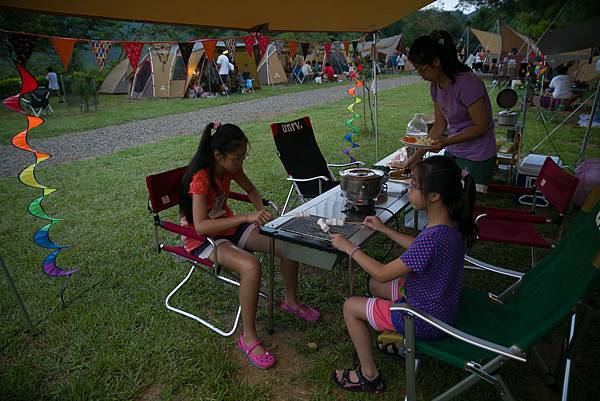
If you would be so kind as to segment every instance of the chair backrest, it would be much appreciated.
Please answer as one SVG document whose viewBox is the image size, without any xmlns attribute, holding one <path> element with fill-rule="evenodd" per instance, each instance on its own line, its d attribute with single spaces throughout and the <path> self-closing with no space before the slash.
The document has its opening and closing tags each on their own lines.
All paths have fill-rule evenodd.
<svg viewBox="0 0 600 401">
<path fill-rule="evenodd" d="M 152 175 L 146 177 L 146 183 L 150 201 L 150 205 L 154 213 L 158 213 L 163 210 L 170 208 L 179 204 L 181 187 L 181 181 L 187 167 L 182 167 L 172 170 Z"/>
<path fill-rule="evenodd" d="M 309 178 L 319 176 L 324 176 L 333 181 L 333 178 L 327 166 L 327 163 L 320 150 L 315 138 L 314 132 L 309 117 L 304 117 L 294 121 L 271 124 L 271 129 L 279 157 L 288 175 L 293 178 L 300 179 Z M 310 196 L 307 194 L 318 194 L 318 181 L 312 181 L 310 182 L 298 183 L 298 187 L 304 196 Z"/>
<path fill-rule="evenodd" d="M 543 193 L 545 198 L 563 215 L 567 212 L 570 203 L 579 181 L 578 178 L 566 172 L 549 157 L 546 157 L 536 181 L 537 188 Z"/>
<path fill-rule="evenodd" d="M 245 87 L 248 89 L 252 89 L 253 87 L 253 79 L 246 79 L 245 82 Z"/>
<path fill-rule="evenodd" d="M 571 225 L 566 236 L 551 253 L 546 256 L 532 269 L 526 273 L 519 289 L 501 308 L 505 314 L 507 329 L 517 342 L 526 348 L 535 343 L 559 323 L 568 317 L 573 307 L 585 298 L 600 278 L 600 187 L 596 187 Z"/>
</svg>

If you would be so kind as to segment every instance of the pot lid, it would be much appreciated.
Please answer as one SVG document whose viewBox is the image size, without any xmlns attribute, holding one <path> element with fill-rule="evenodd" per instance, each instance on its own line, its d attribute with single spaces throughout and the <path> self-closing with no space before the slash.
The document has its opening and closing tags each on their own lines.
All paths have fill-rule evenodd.
<svg viewBox="0 0 600 401">
<path fill-rule="evenodd" d="M 508 109 L 512 108 L 516 105 L 518 100 L 518 96 L 517 92 L 509 88 L 505 88 L 499 92 L 496 98 L 496 102 L 501 108 Z"/>
<path fill-rule="evenodd" d="M 357 178 L 361 179 L 372 178 L 383 177 L 384 175 L 383 171 L 375 169 L 363 168 L 350 168 L 352 169 L 347 169 L 340 172 L 340 176 L 344 176 L 350 178 Z"/>
</svg>

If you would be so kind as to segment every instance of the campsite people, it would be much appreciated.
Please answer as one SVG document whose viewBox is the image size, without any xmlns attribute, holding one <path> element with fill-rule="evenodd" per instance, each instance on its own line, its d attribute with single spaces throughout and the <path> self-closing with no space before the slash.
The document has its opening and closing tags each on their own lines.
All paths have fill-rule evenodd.
<svg viewBox="0 0 600 401">
<path fill-rule="evenodd" d="M 463 172 L 450 157 L 443 156 L 433 156 L 417 164 L 410 181 L 408 194 L 411 205 L 417 210 L 425 210 L 429 224 L 416 238 L 396 231 L 386 226 L 377 216 L 366 217 L 363 224 L 386 236 L 407 250 L 400 257 L 386 264 L 372 258 L 341 235 L 334 235 L 331 242 L 334 247 L 346 253 L 370 276 L 369 285 L 371 297 L 352 297 L 346 300 L 343 307 L 344 320 L 360 362 L 354 369 L 335 370 L 332 377 L 336 384 L 346 390 L 380 392 L 384 391 L 384 381 L 375 364 L 371 344 L 370 326 L 377 331 L 390 331 L 404 333 L 404 312 L 390 311 L 390 306 L 394 303 L 405 302 L 449 324 L 454 324 L 457 316 L 462 281 L 463 261 L 466 247 L 472 245 L 476 233 L 472 213 L 475 200 L 474 182 L 470 175 L 465 175 L 463 188 Z M 435 340 L 442 338 L 444 333 L 420 319 L 415 319 L 415 334 L 418 339 Z M 399 354 L 395 344 L 378 343 L 379 351 L 390 354 Z"/>
<path fill-rule="evenodd" d="M 48 88 L 50 92 L 50 95 L 59 95 L 59 89 L 60 89 L 57 76 L 52 67 L 48 66 L 46 70 L 47 70 L 47 74 L 46 74 L 45 78 L 48 82 Z"/>
<path fill-rule="evenodd" d="M 330 82 L 334 82 L 336 81 L 336 77 L 335 72 L 333 68 L 330 64 L 331 63 L 326 62 L 325 64 L 324 75 L 327 79 Z"/>
<path fill-rule="evenodd" d="M 561 65 L 557 70 L 558 75 L 554 76 L 550 82 L 549 89 L 552 90 L 553 105 L 555 104 L 568 106 L 572 102 L 573 98 L 573 93 L 571 89 L 572 83 L 571 77 L 568 74 L 568 67 L 565 65 Z"/>
<path fill-rule="evenodd" d="M 227 49 L 222 52 L 217 59 L 217 66 L 221 80 L 222 86 L 222 94 L 224 95 L 228 93 L 228 89 L 227 84 L 230 71 L 228 53 Z"/>
<path fill-rule="evenodd" d="M 405 54 L 401 51 L 400 51 L 397 56 L 397 60 L 396 64 L 398 72 L 399 71 L 404 71 L 405 66 L 406 58 Z"/>
<path fill-rule="evenodd" d="M 310 62 L 304 62 L 302 66 L 301 71 L 304 77 L 305 82 L 309 82 L 311 79 L 312 72 L 312 68 L 310 64 Z"/>
<path fill-rule="evenodd" d="M 494 132 L 494 123 L 491 104 L 485 85 L 471 69 L 458 61 L 454 44 L 450 35 L 444 31 L 434 31 L 431 35 L 423 36 L 416 39 L 409 51 L 409 59 L 423 79 L 430 82 L 430 92 L 434 105 L 435 121 L 428 135 L 433 140 L 437 151 L 445 148 L 445 154 L 455 159 L 459 167 L 468 170 L 475 180 L 477 191 L 485 193 L 494 171 L 497 151 Z M 408 165 L 414 165 L 427 151 L 421 148 L 408 160 Z M 448 128 L 448 137 L 441 136 Z"/>
<path fill-rule="evenodd" d="M 238 126 L 231 124 L 210 123 L 204 129 L 199 146 L 182 179 L 180 209 L 182 225 L 192 228 L 200 235 L 210 235 L 215 241 L 218 252 L 213 252 L 213 247 L 209 242 L 183 236 L 184 248 L 198 257 L 214 259 L 216 253 L 219 264 L 238 273 L 240 277 L 239 296 L 243 328 L 237 345 L 255 367 L 266 369 L 274 365 L 276 361 L 275 357 L 259 340 L 255 325 L 256 311 L 261 278 L 261 263 L 252 252 L 257 251 L 269 252 L 269 240 L 260 234 L 258 228 L 270 220 L 271 216 L 264 208 L 259 192 L 246 175 L 243 168 L 244 161 L 248 155 L 248 139 Z M 297 285 L 298 263 L 282 257 L 277 248 L 275 253 L 280 259 L 280 265 L 285 287 L 285 297 L 280 303 L 280 308 L 285 311 L 309 322 L 316 322 L 320 316 L 319 311 L 303 304 L 298 301 L 296 291 Z M 248 214 L 234 215 L 227 203 L 230 184 L 233 179 L 248 195 L 256 210 Z"/>
</svg>

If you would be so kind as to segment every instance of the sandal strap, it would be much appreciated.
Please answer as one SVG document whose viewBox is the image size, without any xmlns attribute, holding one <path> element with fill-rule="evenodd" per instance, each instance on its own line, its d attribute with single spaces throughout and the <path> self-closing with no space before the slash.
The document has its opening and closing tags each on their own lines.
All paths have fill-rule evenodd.
<svg viewBox="0 0 600 401">
<path fill-rule="evenodd" d="M 249 354 L 253 351 L 252 350 L 261 345 L 262 345 L 262 343 L 261 341 L 257 341 L 249 347 L 247 349 L 247 354 Z"/>
</svg>

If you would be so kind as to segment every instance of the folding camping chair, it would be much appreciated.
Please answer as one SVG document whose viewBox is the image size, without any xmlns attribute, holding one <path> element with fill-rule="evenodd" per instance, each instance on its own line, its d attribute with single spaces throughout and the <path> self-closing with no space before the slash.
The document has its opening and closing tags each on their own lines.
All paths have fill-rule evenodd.
<svg viewBox="0 0 600 401">
<path fill-rule="evenodd" d="M 290 78 L 290 82 L 288 83 L 292 83 L 296 82 L 300 84 L 304 83 L 305 76 L 304 75 L 300 66 L 296 65 L 292 70 L 292 75 Z"/>
<path fill-rule="evenodd" d="M 242 72 L 242 81 L 240 84 L 240 90 L 241 94 L 251 93 L 255 93 L 255 91 L 253 85 L 253 81 L 254 81 L 251 77 L 250 73 L 246 72 Z"/>
<path fill-rule="evenodd" d="M 476 207 L 474 211 L 475 221 L 479 229 L 478 240 L 527 246 L 531 248 L 532 266 L 535 262 L 535 248 L 551 248 L 556 245 L 544 237 L 538 228 L 540 224 L 554 223 L 562 227 L 563 219 L 568 210 L 579 179 L 560 168 L 551 158 L 547 157 L 532 188 L 518 187 L 506 185 L 491 185 L 488 189 L 492 191 L 502 192 L 520 195 L 522 200 L 527 196 L 531 201 L 532 209 L 530 211 L 483 207 Z M 543 197 L 558 211 L 558 216 L 551 218 L 533 213 L 538 203 L 538 189 Z"/>
<path fill-rule="evenodd" d="M 195 230 L 161 219 L 159 213 L 179 204 L 181 179 L 185 172 L 186 166 L 176 169 L 152 175 L 146 177 L 146 183 L 149 196 L 148 209 L 154 219 L 154 238 L 158 252 L 164 251 L 179 259 L 190 263 L 191 267 L 187 275 L 169 294 L 165 300 L 166 308 L 196 321 L 223 336 L 231 336 L 236 330 L 241 314 L 241 306 L 238 305 L 236 316 L 231 328 L 229 331 L 222 330 L 209 322 L 193 314 L 172 306 L 169 301 L 191 277 L 196 268 L 209 273 L 215 278 L 230 285 L 239 286 L 239 282 L 221 274 L 222 267 L 216 262 L 197 257 L 190 253 L 181 245 L 174 246 L 161 242 L 159 234 L 159 228 L 173 234 L 183 235 L 200 240 L 208 240 L 213 246 L 214 259 L 217 260 L 217 249 L 214 241 L 210 237 L 198 235 Z M 243 194 L 229 191 L 229 198 L 250 203 L 249 198 Z M 279 214 L 277 206 L 269 200 L 263 199 L 263 204 L 274 208 L 275 212 Z M 266 297 L 261 292 L 260 296 Z"/>
<path fill-rule="evenodd" d="M 309 116 L 294 121 L 270 124 L 279 157 L 288 175 L 287 180 L 292 182 L 281 214 L 286 211 L 294 190 L 297 195 L 297 200 L 304 202 L 321 194 L 326 191 L 339 185 L 329 167 L 339 168 L 365 164 L 360 161 L 341 164 L 328 164 L 325 160 L 316 141 Z"/>
<path fill-rule="evenodd" d="M 555 372 L 544 372 L 563 376 L 563 400 L 567 400 L 571 361 L 580 333 L 579 329 L 588 322 L 590 313 L 586 313 L 586 298 L 600 277 L 600 187 L 596 187 L 572 225 L 567 235 L 555 250 L 525 274 L 474 261 L 480 268 L 516 279 L 516 283 L 498 296 L 477 290 L 465 288 L 462 293 L 457 322 L 452 326 L 438 320 L 410 305 L 403 303 L 391 305 L 391 310 L 405 312 L 405 335 L 385 333 L 387 343 L 391 338 L 403 345 L 406 367 L 406 398 L 410 401 L 416 400 L 416 378 L 418 358 L 428 356 L 467 371 L 470 375 L 434 400 L 450 400 L 481 380 L 488 382 L 495 386 L 503 400 L 514 400 L 509 389 L 498 372 L 502 365 L 513 360 L 526 363 L 529 350 L 536 358 L 541 357 L 534 346 L 559 325 L 569 319 L 571 324 Z M 446 333 L 446 337 L 438 341 L 426 341 L 415 339 L 414 319 L 422 319 Z"/>
<path fill-rule="evenodd" d="M 50 90 L 45 87 L 38 87 L 37 89 L 22 96 L 21 95 L 21 99 L 28 109 L 38 118 L 41 114 L 47 115 L 48 112 L 53 112 L 53 110 L 49 103 L 50 94 Z"/>
</svg>

